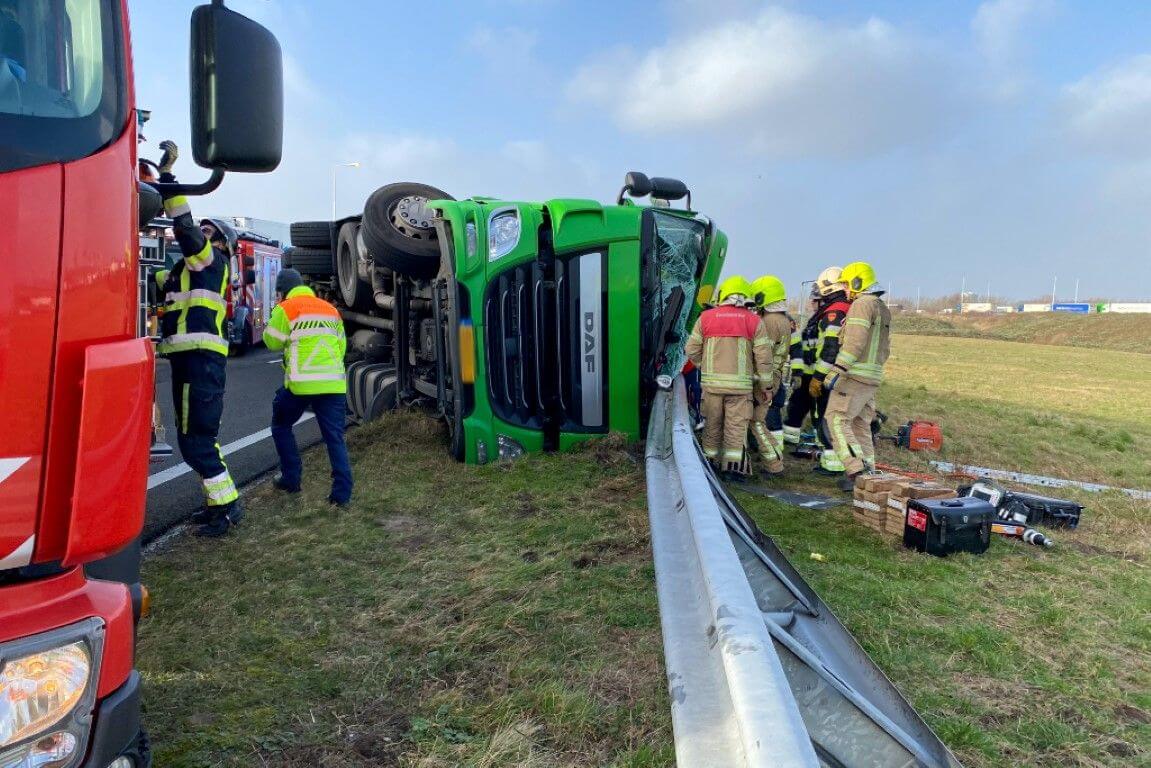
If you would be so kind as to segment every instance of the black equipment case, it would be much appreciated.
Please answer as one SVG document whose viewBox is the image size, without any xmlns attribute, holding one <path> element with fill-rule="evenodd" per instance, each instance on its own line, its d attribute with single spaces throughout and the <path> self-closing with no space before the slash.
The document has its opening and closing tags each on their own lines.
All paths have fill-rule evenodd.
<svg viewBox="0 0 1151 768">
<path fill-rule="evenodd" d="M 996 516 L 995 508 L 986 500 L 973 497 L 962 497 L 946 499 L 917 499 L 908 501 L 904 525 L 903 546 L 941 557 L 956 552 L 984 553 L 989 546 L 992 522 Z"/>
<path fill-rule="evenodd" d="M 1083 506 L 1075 502 L 1022 492 L 1009 490 L 987 482 L 977 482 L 965 494 L 975 497 L 985 499 L 995 508 L 1000 519 L 1022 524 L 1074 529 L 1078 526 Z"/>
</svg>

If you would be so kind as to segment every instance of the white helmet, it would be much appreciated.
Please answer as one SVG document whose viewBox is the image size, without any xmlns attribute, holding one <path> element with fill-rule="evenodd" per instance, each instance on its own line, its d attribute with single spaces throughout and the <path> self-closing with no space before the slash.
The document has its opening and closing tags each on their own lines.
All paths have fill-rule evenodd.
<svg viewBox="0 0 1151 768">
<path fill-rule="evenodd" d="M 820 296 L 828 296 L 834 293 L 847 290 L 847 285 L 841 280 L 842 268 L 835 266 L 831 266 L 822 271 L 816 280 L 812 290 Z"/>
</svg>

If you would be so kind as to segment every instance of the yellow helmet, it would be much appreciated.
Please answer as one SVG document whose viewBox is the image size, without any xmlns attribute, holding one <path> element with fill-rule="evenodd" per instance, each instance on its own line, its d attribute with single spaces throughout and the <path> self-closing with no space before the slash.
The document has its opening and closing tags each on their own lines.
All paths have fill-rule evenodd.
<svg viewBox="0 0 1151 768">
<path fill-rule="evenodd" d="M 841 274 L 841 280 L 846 286 L 849 297 L 857 296 L 876 284 L 877 280 L 873 267 L 865 262 L 853 262 L 844 267 Z"/>
<path fill-rule="evenodd" d="M 718 300 L 721 304 L 729 297 L 736 294 L 740 295 L 750 299 L 753 295 L 752 289 L 746 278 L 736 275 L 725 279 L 720 285 L 718 295 Z"/>
<path fill-rule="evenodd" d="M 783 282 L 774 275 L 766 275 L 758 278 L 751 283 L 751 296 L 755 301 L 757 305 L 762 307 L 786 300 L 786 291 Z"/>
<path fill-rule="evenodd" d="M 820 296 L 828 296 L 839 291 L 846 291 L 847 287 L 843 281 L 842 276 L 843 270 L 836 266 L 830 266 L 821 272 L 817 278 L 814 285 L 814 291 Z"/>
</svg>

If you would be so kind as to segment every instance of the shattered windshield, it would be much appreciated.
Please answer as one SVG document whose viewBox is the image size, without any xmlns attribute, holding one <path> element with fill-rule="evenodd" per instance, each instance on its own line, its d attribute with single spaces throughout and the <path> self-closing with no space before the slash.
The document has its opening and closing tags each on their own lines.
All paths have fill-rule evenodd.
<svg viewBox="0 0 1151 768">
<path fill-rule="evenodd" d="M 706 257 L 705 248 L 706 226 L 697 220 L 656 210 L 652 212 L 654 220 L 654 259 L 645 271 L 645 295 L 643 305 L 643 325 L 653 333 L 651 353 L 655 356 L 651 362 L 655 375 L 673 375 L 681 370 L 684 363 L 684 343 L 688 331 L 684 328 L 697 292 L 698 275 Z"/>
</svg>

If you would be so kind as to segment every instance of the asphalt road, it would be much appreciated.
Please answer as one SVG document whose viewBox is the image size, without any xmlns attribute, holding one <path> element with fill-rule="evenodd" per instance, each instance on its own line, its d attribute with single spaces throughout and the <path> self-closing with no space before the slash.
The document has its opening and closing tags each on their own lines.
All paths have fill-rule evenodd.
<svg viewBox="0 0 1151 768">
<path fill-rule="evenodd" d="M 229 469 L 238 485 L 249 482 L 277 465 L 277 457 L 270 435 L 271 400 L 283 377 L 279 353 L 272 353 L 260 347 L 239 358 L 230 358 L 227 367 L 227 382 L 224 411 L 219 439 Z M 156 394 L 166 432 L 166 440 L 176 452 L 171 459 L 151 465 L 143 539 L 147 542 L 182 521 L 203 503 L 199 477 L 182 462 L 177 445 L 169 363 L 158 358 L 156 368 Z M 295 429 L 301 449 L 320 441 L 319 429 L 309 413 Z"/>
</svg>

